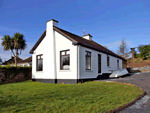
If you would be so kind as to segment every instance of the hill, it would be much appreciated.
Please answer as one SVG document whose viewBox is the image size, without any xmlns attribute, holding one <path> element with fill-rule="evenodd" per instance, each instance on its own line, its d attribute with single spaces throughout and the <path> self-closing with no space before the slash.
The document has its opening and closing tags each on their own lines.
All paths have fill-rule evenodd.
<svg viewBox="0 0 150 113">
<path fill-rule="evenodd" d="M 150 59 L 144 60 L 141 58 L 135 58 L 133 61 L 131 58 L 127 60 L 127 67 L 129 67 L 129 66 L 134 68 L 139 67 L 150 67 Z"/>
</svg>

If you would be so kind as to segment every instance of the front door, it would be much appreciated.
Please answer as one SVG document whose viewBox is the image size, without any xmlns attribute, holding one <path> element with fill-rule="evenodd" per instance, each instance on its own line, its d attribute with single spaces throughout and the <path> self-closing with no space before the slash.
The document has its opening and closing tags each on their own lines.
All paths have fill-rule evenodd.
<svg viewBox="0 0 150 113">
<path fill-rule="evenodd" d="M 101 56 L 102 55 L 98 54 L 98 73 L 101 73 Z"/>
</svg>

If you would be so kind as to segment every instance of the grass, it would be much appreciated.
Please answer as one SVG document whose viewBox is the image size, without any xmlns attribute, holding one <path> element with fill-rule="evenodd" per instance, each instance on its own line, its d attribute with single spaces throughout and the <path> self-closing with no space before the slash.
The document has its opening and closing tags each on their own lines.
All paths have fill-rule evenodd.
<svg viewBox="0 0 150 113">
<path fill-rule="evenodd" d="M 25 81 L 25 82 L 6 84 L 0 86 L 0 113 L 14 113 L 18 112 L 25 113 L 23 112 L 48 113 L 78 113 L 76 112 L 85 113 L 93 113 L 110 111 L 111 110 L 119 107 L 132 101 L 138 96 L 143 93 L 140 89 L 134 86 L 130 86 L 128 85 L 115 83 L 107 82 L 93 81 L 95 82 L 88 82 L 81 84 L 54 84 L 35 82 L 29 81 Z"/>
</svg>

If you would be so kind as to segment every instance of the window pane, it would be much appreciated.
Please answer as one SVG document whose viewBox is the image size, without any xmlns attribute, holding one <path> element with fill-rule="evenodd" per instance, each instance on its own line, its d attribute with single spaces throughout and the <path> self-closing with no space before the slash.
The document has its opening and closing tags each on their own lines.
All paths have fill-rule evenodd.
<svg viewBox="0 0 150 113">
<path fill-rule="evenodd" d="M 91 69 L 91 62 L 90 57 L 86 57 L 86 69 Z"/>
<path fill-rule="evenodd" d="M 65 51 L 64 51 L 60 53 L 62 54 L 60 55 L 65 55 Z"/>
<path fill-rule="evenodd" d="M 38 56 L 38 59 L 40 59 L 40 56 Z"/>
<path fill-rule="evenodd" d="M 62 69 L 67 69 L 65 70 L 70 69 L 70 56 L 68 55 L 69 56 L 64 56 L 60 57 L 63 59 L 61 59 L 62 63 L 61 62 L 62 65 L 62 67 L 61 65 Z"/>
<path fill-rule="evenodd" d="M 42 71 L 43 69 L 43 60 L 38 60 L 37 69 L 37 71 Z"/>
<path fill-rule="evenodd" d="M 88 54 L 88 52 L 85 52 L 85 56 L 89 55 Z"/>
<path fill-rule="evenodd" d="M 91 54 L 92 53 L 88 52 L 88 56 L 91 56 Z"/>
<path fill-rule="evenodd" d="M 66 51 L 66 54 L 70 54 L 70 51 Z"/>
<path fill-rule="evenodd" d="M 41 55 L 41 59 L 43 59 L 43 55 Z"/>
</svg>

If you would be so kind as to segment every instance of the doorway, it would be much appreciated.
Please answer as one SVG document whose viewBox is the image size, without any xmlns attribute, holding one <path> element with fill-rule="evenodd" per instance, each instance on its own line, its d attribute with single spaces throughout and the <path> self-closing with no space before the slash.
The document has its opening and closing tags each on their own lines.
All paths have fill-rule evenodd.
<svg viewBox="0 0 150 113">
<path fill-rule="evenodd" d="M 98 73 L 101 73 L 101 54 L 98 54 Z"/>
</svg>

